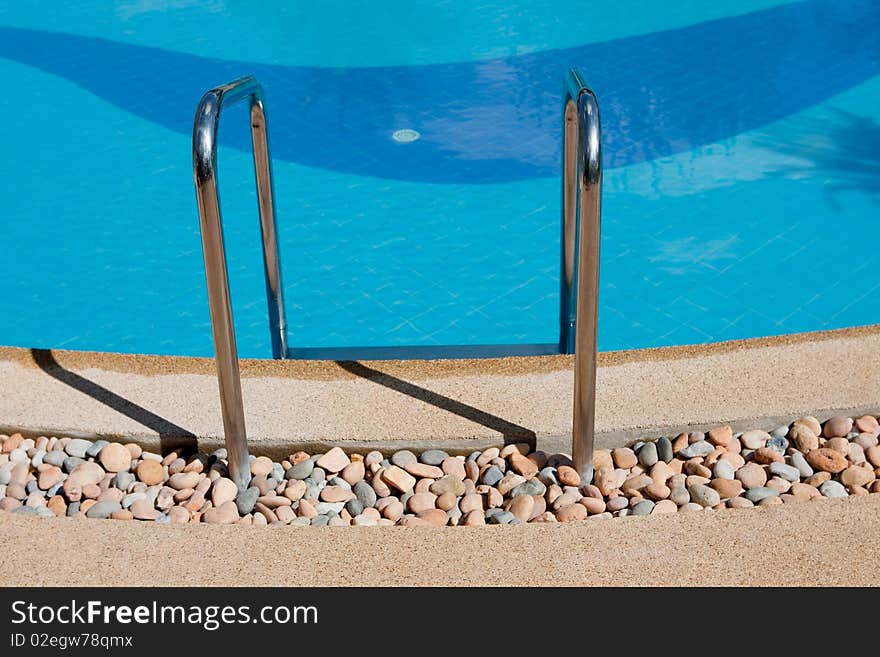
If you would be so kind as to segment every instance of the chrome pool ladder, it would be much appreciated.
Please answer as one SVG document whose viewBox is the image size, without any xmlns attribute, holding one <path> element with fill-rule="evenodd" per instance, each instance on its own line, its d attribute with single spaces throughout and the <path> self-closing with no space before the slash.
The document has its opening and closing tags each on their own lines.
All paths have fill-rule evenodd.
<svg viewBox="0 0 880 657">
<path fill-rule="evenodd" d="M 217 179 L 217 133 L 222 107 L 247 99 L 250 106 L 250 118 L 273 356 L 281 360 L 288 355 L 284 306 L 269 148 L 262 87 L 249 75 L 206 92 L 196 110 L 193 135 L 193 163 L 224 430 L 230 476 L 242 490 L 249 485 L 249 463 L 240 376 L 228 280 Z M 597 315 L 602 166 L 601 161 L 601 132 L 598 103 L 579 69 L 570 69 L 566 79 L 563 107 L 562 228 L 559 353 L 575 353 L 572 447 L 572 458 L 583 482 L 591 482 L 594 427 L 597 354 Z"/>
<path fill-rule="evenodd" d="M 240 489 L 246 488 L 250 479 L 246 433 L 239 365 L 230 297 L 217 177 L 217 136 L 221 109 L 226 106 L 248 99 L 260 221 L 266 288 L 274 358 L 285 358 L 287 354 L 286 327 L 270 156 L 262 87 L 253 77 L 247 76 L 213 89 L 204 94 L 196 111 L 193 133 L 193 169 L 200 224 L 222 414 L 230 475 Z"/>
</svg>

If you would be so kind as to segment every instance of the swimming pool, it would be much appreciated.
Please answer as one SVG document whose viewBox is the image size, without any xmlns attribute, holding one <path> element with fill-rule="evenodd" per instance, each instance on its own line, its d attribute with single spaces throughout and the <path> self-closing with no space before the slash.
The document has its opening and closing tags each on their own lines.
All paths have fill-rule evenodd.
<svg viewBox="0 0 880 657">
<path fill-rule="evenodd" d="M 50 12 L 23 3 L 0 5 L 0 70 L 9 90 L 0 101 L 0 198 L 1 278 L 7 318 L 0 324 L 0 345 L 207 356 L 213 354 L 189 146 L 194 108 L 205 89 L 252 72 L 266 89 L 290 344 L 305 347 L 555 343 L 558 331 L 560 202 L 561 98 L 565 70 L 574 64 L 584 69 L 602 107 L 605 166 L 599 343 L 602 350 L 695 343 L 875 323 L 880 317 L 880 116 L 880 4 L 867 0 L 677 2 L 675 10 L 656 2 L 386 2 L 181 2 L 57 3 Z M 221 128 L 220 178 L 239 355 L 268 358 L 270 350 L 245 108 L 233 107 Z"/>
</svg>

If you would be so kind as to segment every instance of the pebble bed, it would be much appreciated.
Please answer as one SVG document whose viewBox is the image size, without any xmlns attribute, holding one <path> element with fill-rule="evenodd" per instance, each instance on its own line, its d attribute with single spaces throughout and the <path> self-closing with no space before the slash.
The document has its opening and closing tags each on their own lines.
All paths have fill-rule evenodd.
<svg viewBox="0 0 880 657">
<path fill-rule="evenodd" d="M 511 525 L 532 522 L 558 522 L 809 502 L 880 492 L 880 425 L 876 416 L 832 417 L 823 424 L 808 416 L 768 433 L 758 429 L 735 434 L 729 426 L 637 443 L 629 447 L 594 452 L 595 481 L 583 483 L 566 455 L 532 452 L 523 444 L 495 447 L 463 456 L 432 449 L 417 455 L 405 449 L 386 456 L 377 451 L 349 455 L 337 447 L 317 456 L 298 451 L 279 463 L 264 456 L 250 458 L 251 486 L 240 492 L 228 475 L 225 449 L 185 457 L 175 452 L 163 456 L 143 451 L 138 445 L 72 438 L 0 436 L 0 510 L 30 516 L 272 526 Z"/>
</svg>

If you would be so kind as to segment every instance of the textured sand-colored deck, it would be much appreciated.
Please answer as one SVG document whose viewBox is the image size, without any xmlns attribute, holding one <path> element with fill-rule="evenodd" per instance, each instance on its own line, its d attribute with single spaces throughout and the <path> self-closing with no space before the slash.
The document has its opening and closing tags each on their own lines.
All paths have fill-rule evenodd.
<svg viewBox="0 0 880 657">
<path fill-rule="evenodd" d="M 24 518 L 0 512 L 0 570 L 5 585 L 177 586 L 210 585 L 290 586 L 403 585 L 578 585 L 730 585 L 856 585 L 880 585 L 880 494 L 866 497 L 742 510 L 708 511 L 563 524 L 458 528 L 262 528 L 227 526 L 157 526 L 152 523 Z"/>
<path fill-rule="evenodd" d="M 537 437 L 545 449 L 564 448 L 571 429 L 573 366 L 571 356 L 500 359 L 345 363 L 305 361 L 243 361 L 243 387 L 249 439 L 254 452 L 283 456 L 294 445 L 315 448 L 338 444 L 354 447 L 377 446 L 390 449 L 431 444 L 464 451 L 503 441 Z M 880 403 L 880 327 L 873 327 L 700 346 L 602 354 L 598 376 L 596 423 L 600 445 L 607 445 L 625 435 L 654 434 L 666 427 L 700 426 L 725 421 L 740 424 L 760 418 L 789 418 L 805 412 L 871 409 Z M 198 439 L 206 449 L 222 444 L 222 425 L 213 360 L 57 351 L 47 352 L 0 348 L 0 426 L 59 435 L 103 435 L 133 439 L 152 449 L 173 445 L 178 438 Z"/>
<path fill-rule="evenodd" d="M 276 528 L 173 526 L 117 521 L 42 520 L 0 513 L 0 572 L 5 585 L 607 585 L 880 585 L 880 494 L 866 497 L 752 509 L 512 527 L 436 528 Z M 375 446 L 385 449 L 440 447 L 456 452 L 534 436 L 543 450 L 565 449 L 571 425 L 572 359 L 563 356 L 487 360 L 359 363 L 243 361 L 243 380 L 249 434 L 253 452 L 285 456 L 295 447 L 341 445 L 349 450 Z M 880 409 L 880 326 L 693 347 L 601 354 L 597 406 L 598 446 L 621 445 L 639 435 L 654 435 L 721 423 L 770 428 L 808 412 L 823 418 L 837 411 Z M 136 441 L 151 449 L 169 448 L 183 440 L 207 449 L 222 444 L 221 420 L 212 360 L 36 351 L 0 348 L 0 425 L 36 434 L 106 436 Z"/>
</svg>

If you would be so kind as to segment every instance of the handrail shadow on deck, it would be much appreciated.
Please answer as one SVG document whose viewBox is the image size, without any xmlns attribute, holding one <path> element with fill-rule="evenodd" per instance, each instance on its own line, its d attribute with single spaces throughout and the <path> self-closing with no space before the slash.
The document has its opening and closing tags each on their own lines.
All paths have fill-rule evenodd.
<svg viewBox="0 0 880 657">
<path fill-rule="evenodd" d="M 175 450 L 181 450 L 186 453 L 197 450 L 198 442 L 195 434 L 104 387 L 76 373 L 66 369 L 56 360 L 51 350 L 39 349 L 30 349 L 31 355 L 36 365 L 48 375 L 61 382 L 147 427 L 159 436 L 162 454 Z"/>
<path fill-rule="evenodd" d="M 426 403 L 501 433 L 506 444 L 527 442 L 533 451 L 536 446 L 536 435 L 534 431 L 464 403 L 406 381 L 356 361 L 335 361 L 340 368 L 350 373 Z"/>
</svg>

